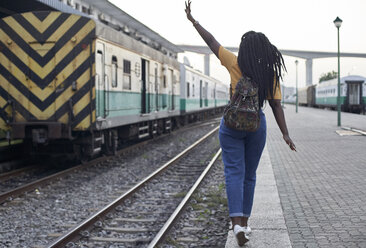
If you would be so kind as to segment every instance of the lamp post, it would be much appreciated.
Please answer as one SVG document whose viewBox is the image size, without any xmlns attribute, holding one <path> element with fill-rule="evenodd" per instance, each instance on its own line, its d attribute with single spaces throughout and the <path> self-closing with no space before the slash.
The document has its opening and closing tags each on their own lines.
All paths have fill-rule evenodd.
<svg viewBox="0 0 366 248">
<path fill-rule="evenodd" d="M 298 60 L 295 60 L 296 70 L 296 113 L 298 113 Z"/>
<path fill-rule="evenodd" d="M 337 125 L 340 126 L 341 126 L 341 108 L 340 91 L 340 48 L 339 31 L 340 26 L 341 28 L 342 21 L 337 15 L 337 18 L 333 21 L 337 29 L 338 45 L 338 87 L 337 104 L 337 113 L 338 111 L 337 118 Z"/>
</svg>

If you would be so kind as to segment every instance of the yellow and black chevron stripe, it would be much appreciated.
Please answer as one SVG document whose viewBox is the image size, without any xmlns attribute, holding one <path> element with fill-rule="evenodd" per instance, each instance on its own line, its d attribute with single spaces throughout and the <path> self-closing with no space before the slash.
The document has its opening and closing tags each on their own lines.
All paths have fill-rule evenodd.
<svg viewBox="0 0 366 248">
<path fill-rule="evenodd" d="M 9 127 L 5 122 L 36 122 L 40 121 L 55 122 L 60 122 L 71 125 L 73 130 L 84 130 L 90 127 L 95 120 L 95 89 L 93 81 L 95 73 L 94 59 L 95 49 L 95 22 L 88 18 L 71 14 L 59 12 L 41 11 L 43 12 L 31 12 L 19 14 L 0 19 L 0 129 L 5 129 Z M 76 89 L 71 86 L 76 83 Z"/>
</svg>

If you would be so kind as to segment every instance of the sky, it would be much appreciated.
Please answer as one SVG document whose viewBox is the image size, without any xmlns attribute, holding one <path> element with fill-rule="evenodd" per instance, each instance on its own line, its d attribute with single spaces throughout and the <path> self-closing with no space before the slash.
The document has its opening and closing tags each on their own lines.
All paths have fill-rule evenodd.
<svg viewBox="0 0 366 248">
<path fill-rule="evenodd" d="M 212 33 L 222 46 L 239 46 L 241 36 L 246 32 L 252 30 L 264 33 L 275 46 L 280 49 L 285 49 L 313 51 L 337 52 L 337 30 L 333 22 L 338 15 L 343 21 L 340 31 L 340 52 L 366 53 L 366 0 L 255 0 L 192 0 L 192 15 L 205 28 Z M 186 18 L 184 0 L 108 0 L 168 40 L 175 44 L 206 45 Z M 284 56 L 287 72 L 284 76 L 283 84 L 290 87 L 295 86 L 296 78 L 296 71 L 295 60 L 299 60 L 298 69 L 298 79 L 299 87 L 305 86 L 305 60 L 299 58 Z M 361 75 L 366 77 L 366 58 L 341 58 L 340 76 Z M 337 58 L 313 59 L 313 82 L 317 83 L 321 74 L 338 70 L 337 63 Z M 229 82 L 229 74 L 213 54 L 211 58 L 211 75 L 225 82 Z M 178 56 L 180 61 L 186 56 L 195 68 L 203 71 L 203 56 L 190 53 L 185 53 Z"/>
</svg>

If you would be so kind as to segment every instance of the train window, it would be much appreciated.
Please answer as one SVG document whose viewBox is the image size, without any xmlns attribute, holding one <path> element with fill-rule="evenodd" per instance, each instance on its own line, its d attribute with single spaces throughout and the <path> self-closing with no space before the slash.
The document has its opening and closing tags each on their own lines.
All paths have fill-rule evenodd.
<svg viewBox="0 0 366 248">
<path fill-rule="evenodd" d="M 116 56 L 112 56 L 112 66 L 111 70 L 112 68 L 111 76 L 112 80 L 111 84 L 112 82 L 112 87 L 117 87 L 118 82 L 117 77 L 117 73 L 118 69 L 117 60 Z"/>
<path fill-rule="evenodd" d="M 154 74 L 154 80 L 156 87 L 157 90 L 158 82 L 158 67 L 159 66 L 155 65 Z"/>
<path fill-rule="evenodd" d="M 205 82 L 205 86 L 203 88 L 203 98 L 206 99 L 208 98 L 208 82 Z"/>
<path fill-rule="evenodd" d="M 80 4 L 76 3 L 75 4 L 75 8 L 76 10 L 80 10 Z"/>
<path fill-rule="evenodd" d="M 187 99 L 190 95 L 190 84 L 191 83 L 187 82 Z"/>
<path fill-rule="evenodd" d="M 96 59 L 96 79 L 99 86 L 100 87 L 104 87 L 104 61 L 103 52 L 101 50 L 97 50 Z"/>
<path fill-rule="evenodd" d="M 82 6 L 82 12 L 88 14 L 89 14 L 89 8 L 88 8 L 84 6 Z"/>
<path fill-rule="evenodd" d="M 166 76 L 164 74 L 163 79 L 163 85 L 165 89 L 167 87 L 166 82 Z"/>
<path fill-rule="evenodd" d="M 123 60 L 123 89 L 131 90 L 131 62 L 128 60 Z"/>
</svg>

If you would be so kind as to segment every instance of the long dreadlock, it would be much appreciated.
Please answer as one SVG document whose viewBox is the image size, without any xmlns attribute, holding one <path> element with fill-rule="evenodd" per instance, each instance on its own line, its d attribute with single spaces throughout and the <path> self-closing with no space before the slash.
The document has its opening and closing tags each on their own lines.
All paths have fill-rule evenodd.
<svg viewBox="0 0 366 248">
<path fill-rule="evenodd" d="M 268 39 L 264 34 L 259 32 L 249 31 L 242 36 L 241 42 L 238 55 L 238 64 L 242 74 L 254 80 L 259 86 L 259 103 L 262 108 L 265 99 L 269 96 L 273 99 L 274 91 L 277 87 L 280 79 L 282 79 L 282 67 L 286 72 L 286 69 L 282 55 L 276 47 L 270 43 Z"/>
</svg>

